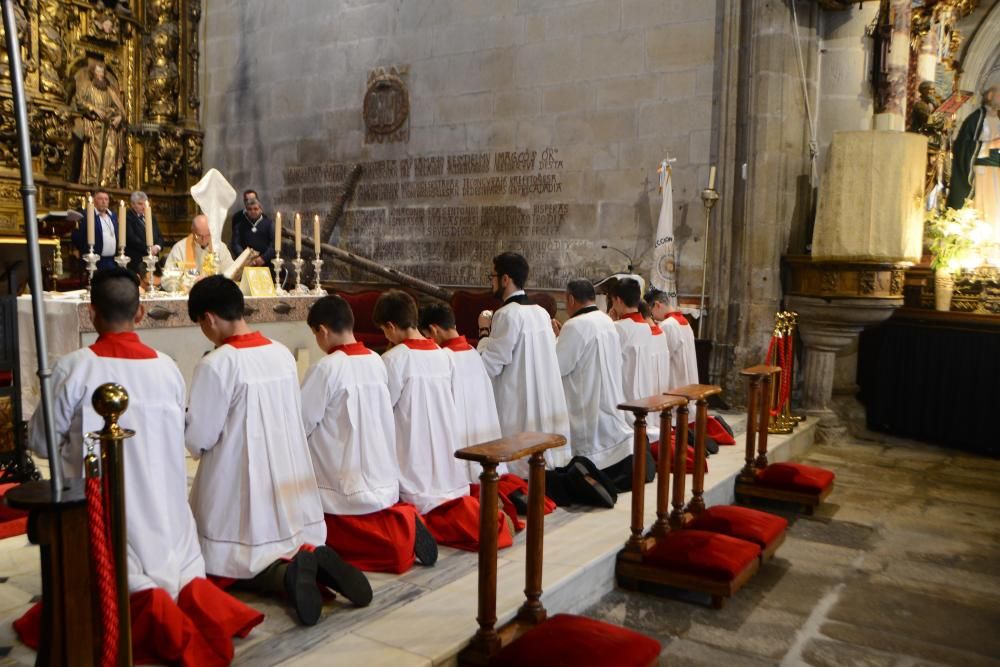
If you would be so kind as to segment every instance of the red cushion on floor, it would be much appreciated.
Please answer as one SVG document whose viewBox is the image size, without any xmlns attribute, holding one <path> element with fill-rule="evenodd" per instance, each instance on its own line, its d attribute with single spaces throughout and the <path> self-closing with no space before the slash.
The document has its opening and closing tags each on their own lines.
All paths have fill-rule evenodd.
<svg viewBox="0 0 1000 667">
<path fill-rule="evenodd" d="M 659 642 L 639 633 L 617 626 L 584 617 L 562 614 L 558 614 L 530 630 L 500 651 L 489 663 L 493 667 L 577 667 L 585 665 L 614 665 L 618 667 L 644 667 L 653 663 L 662 651 Z"/>
<path fill-rule="evenodd" d="M 765 469 L 759 472 L 757 479 L 758 483 L 777 488 L 819 494 L 833 483 L 835 475 L 832 471 L 822 468 L 789 462 L 769 464 Z"/>
<path fill-rule="evenodd" d="M 665 538 L 658 538 L 655 546 L 643 556 L 646 563 L 681 573 L 710 578 L 720 581 L 730 581 L 760 556 L 761 548 L 754 543 L 717 533 L 699 530 L 683 529 L 670 532 Z"/>
<path fill-rule="evenodd" d="M 742 507 L 726 505 L 716 505 L 708 508 L 686 527 L 690 529 L 703 530 L 726 535 L 754 543 L 763 549 L 769 546 L 780 537 L 787 527 L 787 522 L 784 518 L 762 511 Z"/>
</svg>

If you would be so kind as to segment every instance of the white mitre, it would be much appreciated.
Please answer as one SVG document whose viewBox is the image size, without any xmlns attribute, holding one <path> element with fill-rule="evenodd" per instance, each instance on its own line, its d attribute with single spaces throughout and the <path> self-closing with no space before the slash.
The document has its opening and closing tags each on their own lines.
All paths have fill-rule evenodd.
<svg viewBox="0 0 1000 667">
<path fill-rule="evenodd" d="M 236 199 L 237 193 L 233 187 L 217 169 L 212 168 L 203 176 L 201 180 L 190 189 L 191 196 L 200 207 L 203 212 L 207 216 L 213 248 L 221 241 L 222 230 L 225 223 L 228 211 Z"/>
</svg>

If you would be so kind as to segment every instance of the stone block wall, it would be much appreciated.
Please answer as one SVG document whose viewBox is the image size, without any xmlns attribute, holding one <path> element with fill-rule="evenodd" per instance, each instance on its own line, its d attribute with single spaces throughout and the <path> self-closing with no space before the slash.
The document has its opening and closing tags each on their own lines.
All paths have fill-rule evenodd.
<svg viewBox="0 0 1000 667">
<path fill-rule="evenodd" d="M 703 222 L 699 191 L 706 185 L 712 154 L 719 3 L 708 0 L 341 0 L 215 0 L 205 3 L 203 51 L 204 164 L 221 170 L 237 188 L 258 187 L 268 210 L 325 214 L 340 188 L 346 165 L 361 162 L 366 168 L 351 211 L 336 239 L 341 245 L 431 281 L 446 284 L 483 284 L 483 260 L 507 246 L 523 250 L 535 267 L 534 285 L 557 288 L 576 274 L 594 279 L 624 268 L 624 258 L 599 246 L 606 244 L 624 249 L 647 274 L 659 204 L 656 168 L 667 152 L 674 158 L 674 214 L 681 263 L 680 292 L 694 294 L 700 290 Z M 362 107 L 369 74 L 377 67 L 397 67 L 409 90 L 408 140 L 395 143 L 367 142 Z"/>
</svg>

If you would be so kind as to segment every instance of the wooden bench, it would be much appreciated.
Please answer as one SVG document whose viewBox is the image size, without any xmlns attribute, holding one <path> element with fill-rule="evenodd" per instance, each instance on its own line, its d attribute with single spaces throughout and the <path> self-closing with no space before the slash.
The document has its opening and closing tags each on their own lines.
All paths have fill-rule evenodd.
<svg viewBox="0 0 1000 667">
<path fill-rule="evenodd" d="M 737 500 L 742 502 L 751 497 L 761 498 L 802 505 L 809 514 L 833 492 L 835 476 L 833 472 L 819 467 L 790 462 L 769 464 L 767 456 L 768 427 L 772 405 L 772 384 L 782 369 L 775 366 L 759 365 L 742 370 L 741 375 L 748 378 L 748 401 L 745 464 L 736 481 L 735 490 Z"/>
<path fill-rule="evenodd" d="M 633 631 L 583 617 L 560 614 L 550 619 L 541 602 L 544 528 L 545 450 L 565 445 L 564 436 L 541 433 L 522 433 L 457 451 L 456 458 L 481 463 L 483 470 L 480 479 L 480 529 L 477 631 L 467 647 L 458 654 L 459 665 L 527 667 L 545 667 L 554 664 L 602 665 L 628 667 L 644 667 L 656 664 L 661 648 L 659 642 Z M 497 551 L 497 465 L 529 457 L 529 476 L 525 592 L 526 599 L 513 620 L 496 628 Z"/>
</svg>

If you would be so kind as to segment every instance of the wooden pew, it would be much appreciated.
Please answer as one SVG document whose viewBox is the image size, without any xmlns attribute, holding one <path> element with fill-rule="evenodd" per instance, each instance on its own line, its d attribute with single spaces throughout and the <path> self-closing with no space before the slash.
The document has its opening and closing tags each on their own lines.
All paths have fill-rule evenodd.
<svg viewBox="0 0 1000 667">
<path fill-rule="evenodd" d="M 835 476 L 833 472 L 819 467 L 790 462 L 769 464 L 767 456 L 768 425 L 771 411 L 772 383 L 781 369 L 775 366 L 759 365 L 742 370 L 741 375 L 748 378 L 748 404 L 745 465 L 736 481 L 735 490 L 737 500 L 742 502 L 751 497 L 762 498 L 798 504 L 804 507 L 809 514 L 833 492 Z"/>
<path fill-rule="evenodd" d="M 481 463 L 483 470 L 480 479 L 480 532 L 477 631 L 468 646 L 458 654 L 459 665 L 527 667 L 547 667 L 555 663 L 599 666 L 642 667 L 655 664 L 661 649 L 659 642 L 627 629 L 586 618 L 563 614 L 549 618 L 541 602 L 544 526 L 545 450 L 565 445 L 566 439 L 559 435 L 539 433 L 523 433 L 456 451 L 456 458 Z M 529 480 L 525 591 L 526 600 L 512 621 L 496 628 L 497 548 L 497 465 L 529 456 Z"/>
</svg>

